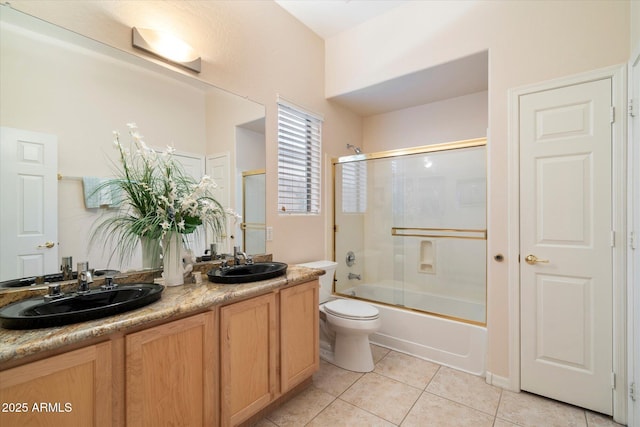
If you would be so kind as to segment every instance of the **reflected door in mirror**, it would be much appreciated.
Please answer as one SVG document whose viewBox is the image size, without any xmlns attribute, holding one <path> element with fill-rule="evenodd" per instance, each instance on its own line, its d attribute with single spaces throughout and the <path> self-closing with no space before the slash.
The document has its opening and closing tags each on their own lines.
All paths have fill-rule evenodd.
<svg viewBox="0 0 640 427">
<path fill-rule="evenodd" d="M 0 132 L 0 211 L 0 229 L 3 243 L 0 248 L 0 281 L 29 276 L 39 276 L 59 270 L 58 258 L 57 201 L 57 136 L 6 127 L 1 127 Z"/>
</svg>

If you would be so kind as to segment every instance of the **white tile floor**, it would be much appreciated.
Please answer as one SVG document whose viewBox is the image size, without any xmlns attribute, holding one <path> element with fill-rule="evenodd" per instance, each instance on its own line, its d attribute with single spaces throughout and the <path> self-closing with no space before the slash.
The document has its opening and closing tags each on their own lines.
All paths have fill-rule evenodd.
<svg viewBox="0 0 640 427">
<path fill-rule="evenodd" d="M 364 374 L 347 371 L 323 361 L 314 377 L 312 386 L 256 423 L 256 427 L 315 426 L 341 427 L 374 426 L 510 427 L 517 426 L 550 427 L 593 427 L 620 426 L 608 417 L 575 407 L 527 393 L 514 393 L 486 384 L 485 379 L 378 346 L 372 346 L 375 364 L 375 371 Z"/>
</svg>

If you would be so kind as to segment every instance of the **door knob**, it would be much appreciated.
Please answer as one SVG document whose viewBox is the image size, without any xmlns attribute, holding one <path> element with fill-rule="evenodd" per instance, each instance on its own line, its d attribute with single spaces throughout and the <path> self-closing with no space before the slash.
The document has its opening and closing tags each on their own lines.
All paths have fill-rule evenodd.
<svg viewBox="0 0 640 427">
<path fill-rule="evenodd" d="M 543 260 L 539 259 L 534 255 L 530 254 L 525 257 L 525 260 L 528 264 L 533 265 L 537 263 L 549 263 L 549 260 Z"/>
<path fill-rule="evenodd" d="M 54 247 L 55 245 L 55 243 L 50 241 L 43 244 L 37 246 L 37 248 L 45 248 L 49 249 Z"/>
</svg>

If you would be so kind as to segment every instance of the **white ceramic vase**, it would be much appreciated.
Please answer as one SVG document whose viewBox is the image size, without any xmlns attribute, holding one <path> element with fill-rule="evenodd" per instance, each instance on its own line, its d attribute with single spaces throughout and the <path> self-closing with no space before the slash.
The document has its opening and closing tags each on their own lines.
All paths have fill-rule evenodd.
<svg viewBox="0 0 640 427">
<path fill-rule="evenodd" d="M 182 239 L 180 233 L 167 233 L 162 240 L 163 252 L 163 276 L 165 286 L 174 286 L 183 285 L 184 281 L 184 268 L 182 258 Z"/>
<path fill-rule="evenodd" d="M 160 256 L 161 252 L 160 241 L 157 239 L 141 236 L 140 241 L 142 252 L 142 265 L 143 269 L 156 269 L 162 267 L 162 260 Z"/>
</svg>

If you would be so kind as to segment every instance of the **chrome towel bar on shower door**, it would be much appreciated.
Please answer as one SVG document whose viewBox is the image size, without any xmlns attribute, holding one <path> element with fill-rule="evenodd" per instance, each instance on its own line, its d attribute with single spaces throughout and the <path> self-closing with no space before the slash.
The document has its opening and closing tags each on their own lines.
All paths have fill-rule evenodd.
<svg viewBox="0 0 640 427">
<path fill-rule="evenodd" d="M 409 237 L 446 238 L 482 240 L 486 240 L 487 236 L 487 229 L 466 229 L 444 228 L 422 228 L 400 227 L 391 227 L 391 234 L 394 236 Z"/>
</svg>

